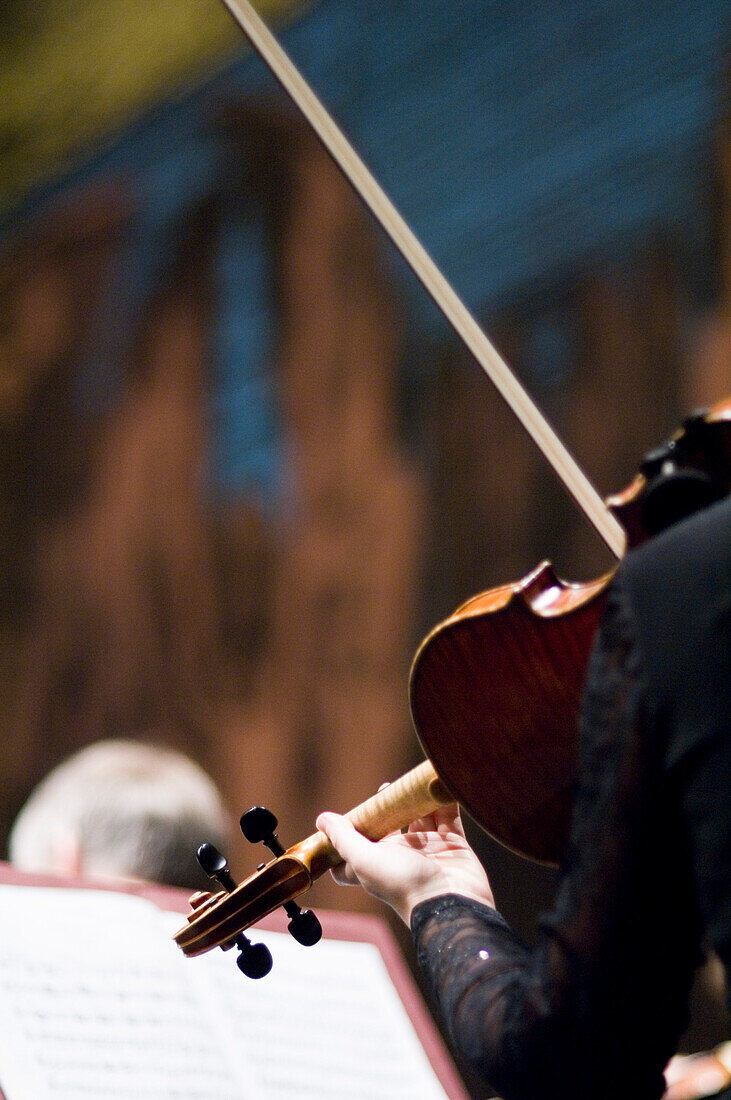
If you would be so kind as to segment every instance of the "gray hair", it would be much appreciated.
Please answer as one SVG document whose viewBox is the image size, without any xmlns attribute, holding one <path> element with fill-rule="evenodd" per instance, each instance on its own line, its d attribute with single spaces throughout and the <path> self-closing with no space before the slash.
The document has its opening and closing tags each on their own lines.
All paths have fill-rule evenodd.
<svg viewBox="0 0 731 1100">
<path fill-rule="evenodd" d="M 9 838 L 9 858 L 13 864 L 27 871 L 52 872 L 57 869 L 53 858 L 59 836 L 72 836 L 78 847 L 81 870 L 84 875 L 140 878 L 168 885 L 194 887 L 206 885 L 194 856 L 199 845 L 205 841 L 224 846 L 227 835 L 227 816 L 220 794 L 207 774 L 189 758 L 166 748 L 136 741 L 104 740 L 82 749 L 49 773 L 34 790 L 17 817 Z"/>
</svg>

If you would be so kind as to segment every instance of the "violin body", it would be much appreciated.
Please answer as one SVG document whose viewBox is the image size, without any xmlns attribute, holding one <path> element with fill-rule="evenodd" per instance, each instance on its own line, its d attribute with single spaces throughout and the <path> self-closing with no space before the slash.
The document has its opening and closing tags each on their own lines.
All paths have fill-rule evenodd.
<svg viewBox="0 0 731 1100">
<path fill-rule="evenodd" d="M 604 607 L 606 590 L 611 574 L 587 584 L 571 585 L 559 580 L 546 561 L 519 583 L 498 587 L 470 599 L 426 637 L 413 660 L 409 687 L 412 716 L 421 743 L 445 784 L 459 795 L 460 803 L 488 833 L 513 850 L 540 862 L 556 863 L 561 857 L 571 812 L 579 711 L 589 652 Z"/>
</svg>

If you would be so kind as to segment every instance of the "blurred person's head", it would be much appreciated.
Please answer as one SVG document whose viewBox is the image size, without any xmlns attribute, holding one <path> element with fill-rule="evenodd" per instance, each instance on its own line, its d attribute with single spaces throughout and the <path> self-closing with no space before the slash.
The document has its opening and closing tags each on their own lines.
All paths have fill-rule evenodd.
<svg viewBox="0 0 731 1100">
<path fill-rule="evenodd" d="M 193 888 L 207 884 L 194 855 L 204 840 L 226 848 L 227 817 L 220 794 L 207 774 L 188 757 L 168 749 L 136 741 L 104 740 L 82 749 L 50 772 L 33 791 L 12 826 L 8 847 L 10 861 L 21 870 L 70 876 L 141 879 L 169 885 Z"/>
</svg>

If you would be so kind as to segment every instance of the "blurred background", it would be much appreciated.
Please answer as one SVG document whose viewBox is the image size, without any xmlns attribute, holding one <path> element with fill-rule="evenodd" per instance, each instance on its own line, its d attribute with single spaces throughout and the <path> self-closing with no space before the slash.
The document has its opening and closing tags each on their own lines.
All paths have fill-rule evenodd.
<svg viewBox="0 0 731 1100">
<path fill-rule="evenodd" d="M 103 736 L 145 736 L 189 753 L 217 780 L 235 817 L 261 802 L 277 813 L 285 846 L 311 832 L 319 809 L 346 809 L 422 758 L 406 706 L 409 662 L 423 634 L 475 591 L 520 578 L 546 557 L 568 581 L 590 580 L 612 561 L 544 462 L 216 0 L 0 0 L 0 433 L 0 772 L 3 838 L 32 785 L 69 752 Z M 528 7 L 513 0 L 324 0 L 271 2 L 257 6 L 460 295 L 479 319 L 603 496 L 628 484 L 643 453 L 671 433 L 686 413 L 731 393 L 731 145 L 727 99 L 728 8 L 723 0 L 536 0 Z M 552 886 L 552 874 L 478 840 L 493 870 L 498 903 L 528 939 Z M 322 882 L 315 900 L 332 907 L 364 908 L 367 898 Z M 230 857 L 240 878 L 261 858 L 241 841 Z"/>
</svg>

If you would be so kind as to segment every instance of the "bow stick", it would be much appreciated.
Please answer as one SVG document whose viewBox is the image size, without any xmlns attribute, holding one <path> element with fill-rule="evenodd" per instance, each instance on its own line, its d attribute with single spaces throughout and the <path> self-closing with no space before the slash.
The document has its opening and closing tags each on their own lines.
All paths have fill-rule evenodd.
<svg viewBox="0 0 731 1100">
<path fill-rule="evenodd" d="M 466 345 L 615 557 L 622 558 L 627 539 L 624 530 L 579 466 L 397 210 L 283 49 L 247 0 L 223 0 L 253 46 L 312 127 L 333 159 Z"/>
</svg>

